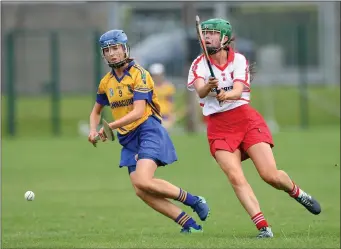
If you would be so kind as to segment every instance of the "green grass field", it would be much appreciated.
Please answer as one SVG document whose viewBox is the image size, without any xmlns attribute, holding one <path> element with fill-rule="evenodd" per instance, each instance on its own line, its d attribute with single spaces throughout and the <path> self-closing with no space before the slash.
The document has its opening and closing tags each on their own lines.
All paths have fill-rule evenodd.
<svg viewBox="0 0 341 249">
<path fill-rule="evenodd" d="M 277 191 L 261 181 L 250 161 L 243 165 L 246 175 L 259 199 L 263 212 L 270 223 L 275 234 L 275 238 L 268 240 L 258 240 L 254 238 L 257 232 L 250 219 L 240 205 L 226 179 L 209 154 L 205 136 L 173 135 L 175 145 L 178 151 L 179 161 L 171 166 L 158 170 L 157 175 L 166 179 L 193 193 L 205 196 L 211 206 L 212 212 L 210 219 L 204 223 L 204 234 L 180 235 L 178 225 L 153 211 L 135 196 L 128 178 L 127 169 L 118 169 L 120 146 L 116 143 L 99 144 L 96 149 L 86 142 L 86 138 L 69 137 L 55 138 L 39 136 L 2 140 L 2 248 L 208 248 L 340 248 L 340 126 L 303 131 L 281 132 L 274 136 L 276 146 L 274 150 L 279 168 L 286 170 L 289 174 L 303 189 L 312 194 L 320 201 L 323 212 L 318 216 L 312 215 L 285 193 Z M 32 203 L 24 200 L 24 192 L 30 190 L 35 192 L 36 198 Z M 185 208 L 192 215 L 197 218 L 189 209 Z"/>
</svg>

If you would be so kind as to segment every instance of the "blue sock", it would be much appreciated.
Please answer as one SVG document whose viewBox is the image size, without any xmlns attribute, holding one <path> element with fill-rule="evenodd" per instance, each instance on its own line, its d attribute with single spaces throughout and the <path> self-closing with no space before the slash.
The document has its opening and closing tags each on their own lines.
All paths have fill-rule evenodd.
<svg viewBox="0 0 341 249">
<path fill-rule="evenodd" d="M 188 206 L 193 206 L 197 200 L 198 198 L 185 191 L 180 188 L 180 192 L 178 198 L 175 200 L 177 200 Z"/>
<path fill-rule="evenodd" d="M 198 226 L 195 220 L 184 212 L 183 212 L 176 218 L 175 222 L 182 226 L 183 228 L 188 229 L 189 227 L 193 227 L 195 229 L 200 229 L 200 228 L 199 224 Z"/>
</svg>

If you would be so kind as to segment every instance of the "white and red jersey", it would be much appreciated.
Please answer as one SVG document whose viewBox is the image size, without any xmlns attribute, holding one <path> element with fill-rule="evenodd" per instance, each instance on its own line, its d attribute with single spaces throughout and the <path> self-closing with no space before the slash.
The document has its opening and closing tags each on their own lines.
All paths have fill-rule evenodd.
<svg viewBox="0 0 341 249">
<path fill-rule="evenodd" d="M 219 88 L 227 91 L 232 90 L 234 81 L 241 81 L 244 85 L 244 89 L 240 99 L 227 101 L 220 105 L 216 97 L 216 93 L 212 92 L 206 97 L 199 100 L 200 105 L 203 106 L 203 113 L 206 117 L 211 114 L 225 111 L 230 110 L 242 105 L 250 103 L 250 77 L 248 65 L 248 61 L 246 59 L 241 53 L 234 52 L 231 48 L 228 55 L 227 63 L 223 67 L 216 65 L 211 61 L 212 68 L 214 72 L 215 76 L 219 81 Z M 187 88 L 191 91 L 195 90 L 193 83 L 196 79 L 201 78 L 206 82 L 207 82 L 210 76 L 210 71 L 205 58 L 204 55 L 199 55 L 193 62 L 190 68 L 188 77 Z"/>
</svg>

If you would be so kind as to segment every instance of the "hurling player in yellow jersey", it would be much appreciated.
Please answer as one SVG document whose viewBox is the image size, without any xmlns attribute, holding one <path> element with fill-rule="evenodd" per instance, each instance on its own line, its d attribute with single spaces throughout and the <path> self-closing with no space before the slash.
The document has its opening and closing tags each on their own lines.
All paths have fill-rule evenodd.
<svg viewBox="0 0 341 249">
<path fill-rule="evenodd" d="M 155 88 L 159 101 L 160 106 L 162 111 L 163 126 L 167 129 L 172 127 L 176 120 L 174 109 L 173 99 L 175 94 L 176 90 L 173 84 L 165 79 L 165 69 L 162 63 L 154 63 L 149 67 L 149 71 L 155 83 Z"/>
<path fill-rule="evenodd" d="M 117 129 L 119 142 L 123 147 L 121 153 L 120 167 L 127 167 L 132 184 L 138 197 L 155 210 L 172 219 L 182 227 L 181 232 L 185 233 L 202 232 L 202 228 L 195 220 L 167 199 L 177 200 L 190 207 L 196 212 L 201 220 L 205 220 L 209 214 L 209 208 L 204 198 L 193 195 L 174 185 L 164 180 L 155 178 L 154 174 L 158 166 L 165 166 L 177 160 L 176 152 L 172 142 L 166 130 L 161 124 L 161 113 L 157 97 L 154 91 L 154 83 L 148 71 L 136 64 L 129 56 L 128 38 L 123 30 L 110 30 L 102 35 L 99 40 L 102 53 L 111 70 L 104 76 L 99 85 L 96 102 L 90 115 L 90 127 L 89 142 L 95 143 L 95 137 L 99 134 L 104 142 L 105 140 L 102 128 L 97 134 L 96 128 L 99 124 L 101 112 L 105 106 L 109 106 L 115 121 L 109 124 L 112 129 Z"/>
</svg>

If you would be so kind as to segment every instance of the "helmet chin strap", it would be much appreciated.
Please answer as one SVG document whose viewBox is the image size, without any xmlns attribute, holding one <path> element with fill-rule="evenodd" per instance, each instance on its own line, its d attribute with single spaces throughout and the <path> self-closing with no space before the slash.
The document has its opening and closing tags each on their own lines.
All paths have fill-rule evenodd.
<svg viewBox="0 0 341 249">
<path fill-rule="evenodd" d="M 128 58 L 125 59 L 119 62 L 115 63 L 110 63 L 108 62 L 109 67 L 116 69 L 120 68 L 125 65 L 128 59 Z"/>
<path fill-rule="evenodd" d="M 209 47 L 207 47 L 207 51 L 209 55 L 213 55 L 220 51 L 221 48 Z"/>
<path fill-rule="evenodd" d="M 223 41 L 225 37 L 225 35 L 223 35 L 221 40 L 220 42 L 220 46 L 219 48 L 211 47 L 207 47 L 207 51 L 209 55 L 212 55 L 218 53 L 219 51 L 223 49 L 229 44 L 227 40 L 225 43 Z"/>
<path fill-rule="evenodd" d="M 122 67 L 126 64 L 129 59 L 129 48 L 126 44 L 125 47 L 125 58 L 122 60 L 116 63 L 110 63 L 108 60 L 107 62 L 110 68 L 117 69 L 121 68 Z"/>
</svg>

